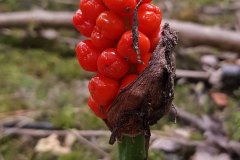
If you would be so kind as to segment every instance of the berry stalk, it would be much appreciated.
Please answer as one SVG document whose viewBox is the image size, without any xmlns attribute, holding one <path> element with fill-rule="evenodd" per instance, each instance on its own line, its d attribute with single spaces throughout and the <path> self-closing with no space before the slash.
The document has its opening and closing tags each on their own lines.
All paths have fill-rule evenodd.
<svg viewBox="0 0 240 160">
<path fill-rule="evenodd" d="M 133 47 L 137 55 L 137 61 L 140 65 L 141 64 L 143 63 L 141 59 L 139 45 L 139 41 L 138 36 L 139 38 L 138 23 L 138 10 L 140 6 L 140 5 L 142 2 L 142 0 L 140 0 L 137 4 L 134 10 L 133 23 L 132 31 L 133 39 Z"/>
<path fill-rule="evenodd" d="M 140 134 L 139 136 L 133 137 L 123 136 L 122 141 L 118 143 L 119 155 L 119 160 L 145 160 L 146 158 L 145 140 L 145 139 L 144 135 Z"/>
</svg>

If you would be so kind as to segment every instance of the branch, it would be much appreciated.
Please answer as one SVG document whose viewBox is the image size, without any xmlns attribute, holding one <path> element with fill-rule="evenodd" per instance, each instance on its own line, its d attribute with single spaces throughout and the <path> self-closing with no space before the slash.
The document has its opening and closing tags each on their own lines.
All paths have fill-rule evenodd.
<svg viewBox="0 0 240 160">
<path fill-rule="evenodd" d="M 89 141 L 80 134 L 79 133 L 78 131 L 73 129 L 72 131 L 71 129 L 71 131 L 77 138 L 79 142 L 85 144 L 98 153 L 98 154 L 103 156 L 104 158 L 104 160 L 110 160 L 109 154 L 103 150 L 95 144 Z"/>
<path fill-rule="evenodd" d="M 227 50 L 236 51 L 240 52 L 240 32 L 236 32 L 222 29 L 215 27 L 210 27 L 202 25 L 191 23 L 181 22 L 174 20 L 166 20 L 167 23 L 171 24 L 171 25 L 173 29 L 178 31 L 180 35 L 181 43 L 185 45 L 191 46 L 200 45 L 208 45 Z"/>
<path fill-rule="evenodd" d="M 236 153 L 239 157 L 240 155 L 240 143 L 235 141 L 229 140 L 226 135 L 223 128 L 222 124 L 220 121 L 219 123 L 213 120 L 209 117 L 205 115 L 203 118 L 201 118 L 197 116 L 178 108 L 177 111 L 177 116 L 188 123 L 193 125 L 198 129 L 204 132 L 206 134 L 204 134 L 207 139 L 206 140 L 206 144 L 213 146 L 217 146 L 219 149 L 223 149 L 231 153 Z M 172 114 L 176 114 L 175 110 L 172 109 L 171 112 Z"/>
<path fill-rule="evenodd" d="M 177 78 L 183 78 L 192 79 L 201 80 L 208 81 L 208 80 L 210 76 L 210 74 L 206 72 L 202 71 L 186 70 L 178 69 L 177 68 L 176 73 Z"/>
<path fill-rule="evenodd" d="M 29 26 L 32 25 L 36 25 L 40 27 L 72 27 L 72 19 L 73 13 L 71 12 L 57 12 L 38 10 L 34 10 L 32 11 L 13 12 L 9 13 L 1 13 L 0 16 L 0 28 L 5 28 L 20 27 L 24 28 Z"/>
<path fill-rule="evenodd" d="M 206 115 L 205 115 L 201 118 L 195 115 L 185 111 L 184 110 L 177 107 L 177 109 L 175 108 L 177 111 L 177 113 L 173 108 L 170 112 L 173 114 L 176 114 L 176 116 L 180 118 L 182 120 L 188 123 L 193 125 L 194 126 L 198 129 L 205 132 L 210 132 L 215 133 L 219 135 L 225 135 L 225 132 L 223 131 L 222 124 L 218 122 L 213 120 L 209 117 Z"/>
<path fill-rule="evenodd" d="M 215 145 L 226 150 L 230 152 L 236 153 L 240 156 L 240 143 L 235 141 L 229 141 L 226 137 L 214 135 L 210 132 L 206 134 L 208 138 L 206 143 L 206 141 L 199 142 L 195 141 L 190 141 L 186 142 L 186 140 L 172 137 L 166 137 L 165 138 L 169 138 L 176 143 L 181 145 L 181 147 L 192 147 L 201 145 L 206 144 L 211 145 Z M 50 130 L 32 129 L 16 128 L 18 127 L 8 128 L 4 127 L 0 128 L 0 133 L 6 136 L 14 135 L 21 136 L 30 136 L 39 138 L 46 137 L 47 137 L 52 134 L 56 134 L 59 136 L 66 136 L 72 130 Z M 107 137 L 111 136 L 109 131 L 99 130 L 74 130 L 75 134 L 79 135 L 79 136 L 88 138 L 95 137 L 103 137 L 103 136 Z M 178 114 L 180 119 L 190 119 L 188 118 L 183 118 L 186 117 L 182 113 L 184 112 L 188 114 L 191 114 L 179 109 L 178 110 Z M 154 130 L 152 134 L 152 138 L 154 139 L 158 139 L 159 137 L 159 131 Z M 154 146 L 150 148 L 155 148 Z M 161 139 L 165 137 L 159 138 Z"/>
<path fill-rule="evenodd" d="M 23 136 L 21 135 L 36 137 L 46 137 L 52 134 L 56 134 L 60 136 L 65 136 L 68 132 L 69 134 L 69 130 L 53 130 L 33 129 L 29 129 L 14 127 L 2 127 L 0 128 L 1 134 L 6 135 L 14 135 Z M 105 131 L 101 130 L 86 130 L 88 131 L 82 130 L 78 130 L 80 131 L 75 131 L 76 134 L 76 132 L 80 135 L 84 137 L 93 137 L 106 136 L 110 136 L 110 132 Z"/>
<path fill-rule="evenodd" d="M 181 43 L 184 45 L 192 46 L 199 45 L 207 45 L 216 47 L 227 50 L 235 51 L 240 52 L 240 32 L 236 32 L 218 28 L 201 25 L 193 23 L 189 23 L 172 20 L 164 20 L 171 25 L 173 29 L 179 31 L 180 35 Z M 73 28 L 72 23 L 72 17 L 74 13 L 66 11 L 58 12 L 47 11 L 37 10 L 22 12 L 2 13 L 0 15 L 0 28 L 7 28 L 20 27 L 24 28 L 30 25 L 36 25 L 40 27 L 68 27 Z"/>
</svg>

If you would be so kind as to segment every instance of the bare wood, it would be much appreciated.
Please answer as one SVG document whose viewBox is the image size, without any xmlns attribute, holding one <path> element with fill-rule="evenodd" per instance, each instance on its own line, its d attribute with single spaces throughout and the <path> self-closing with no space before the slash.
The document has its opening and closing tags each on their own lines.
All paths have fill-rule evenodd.
<svg viewBox="0 0 240 160">
<path fill-rule="evenodd" d="M 202 71 L 198 71 L 184 70 L 178 69 L 177 68 L 176 73 L 177 78 L 186 78 L 191 79 L 204 80 L 208 80 L 208 79 L 210 75 L 209 73 Z"/>
<path fill-rule="evenodd" d="M 204 132 L 208 132 L 207 131 L 212 133 L 216 133 L 221 136 L 225 134 L 222 127 L 222 124 L 213 120 L 209 117 L 206 115 L 202 116 L 204 117 L 199 117 L 195 115 L 185 111 L 186 110 L 181 109 L 178 107 L 174 109 L 178 110 L 177 111 L 177 114 L 173 108 L 171 111 L 172 114 L 176 114 L 176 116 L 182 120 L 187 122 L 187 123 L 191 124 L 200 130 Z"/>
<path fill-rule="evenodd" d="M 174 30 L 179 31 L 180 35 L 180 42 L 184 45 L 192 46 L 197 45 L 207 45 L 217 47 L 223 49 L 240 52 L 240 32 L 236 32 L 213 27 L 206 26 L 193 23 L 189 23 L 172 20 L 164 20 L 171 25 Z M 41 27 L 69 27 L 73 28 L 72 24 L 72 20 L 73 12 L 64 11 L 60 12 L 56 12 L 37 10 L 22 12 L 2 13 L 0 15 L 0 28 L 25 27 L 31 25 L 35 25 Z"/>
<path fill-rule="evenodd" d="M 73 129 L 74 130 L 69 131 L 72 133 L 76 136 L 79 142 L 85 144 L 91 148 L 91 149 L 95 151 L 100 155 L 104 157 L 104 160 L 110 160 L 110 157 L 108 153 L 103 150 L 95 144 L 89 141 L 80 134 L 79 133 L 78 131 Z"/>
<path fill-rule="evenodd" d="M 6 28 L 13 27 L 26 27 L 30 25 L 35 25 L 43 27 L 72 27 L 72 17 L 73 13 L 71 12 L 55 12 L 39 10 L 35 10 L 31 11 L 16 12 L 6 13 L 1 13 L 0 16 L 0 28 L 8 27 Z"/>
<path fill-rule="evenodd" d="M 206 129 L 203 123 L 202 124 L 202 120 L 198 117 L 179 108 L 175 108 L 177 111 L 177 113 L 176 112 L 176 111 L 172 109 L 171 112 L 172 114 L 177 114 L 176 116 L 178 117 L 176 118 L 179 118 L 189 123 L 190 124 L 194 125 L 194 126 L 203 131 L 206 130 Z"/>
<path fill-rule="evenodd" d="M 0 127 L 0 130 L 2 134 L 7 135 L 20 135 L 18 136 L 24 135 L 36 137 L 46 137 L 52 134 L 56 134 L 60 136 L 64 136 L 70 131 L 68 130 L 52 130 L 34 129 L 30 129 L 15 127 Z M 191 124 L 199 129 L 203 131 L 205 131 L 209 130 L 209 128 L 201 118 L 197 116 L 183 110 L 179 108 L 177 108 L 177 116 L 178 118 L 183 120 Z M 110 136 L 110 132 L 109 131 L 101 130 L 77 130 L 78 134 L 85 137 L 91 137 L 106 136 Z M 176 112 L 175 110 L 171 110 L 172 115 L 173 114 L 176 114 Z"/>
<path fill-rule="evenodd" d="M 227 150 L 228 152 L 232 152 L 238 154 L 240 157 L 240 143 L 235 141 L 229 140 L 227 136 L 226 136 L 221 123 L 218 123 L 206 116 L 202 118 L 199 117 L 183 110 L 179 108 L 177 110 L 177 116 L 181 119 L 191 124 L 200 130 L 203 131 L 206 138 L 205 144 L 213 146 L 217 146 L 218 148 Z M 176 112 L 173 110 L 171 110 L 171 113 L 175 114 Z"/>
<path fill-rule="evenodd" d="M 240 51 L 240 32 L 236 32 L 222 29 L 215 27 L 210 27 L 202 25 L 192 23 L 182 22 L 174 20 L 166 20 L 167 23 L 171 24 L 172 28 L 179 32 L 180 38 L 180 43 L 190 46 L 201 45 L 208 45 L 223 49 L 234 51 Z"/>
<path fill-rule="evenodd" d="M 50 130 L 32 129 L 19 128 L 15 127 L 9 128 L 2 127 L 1 129 L 0 127 L 1 134 L 6 135 L 17 135 L 21 136 L 23 135 L 37 137 L 46 137 L 52 134 L 56 134 L 60 136 L 64 136 L 70 131 L 68 130 Z M 106 136 L 110 136 L 110 132 L 109 131 L 99 130 L 78 130 L 77 133 L 82 136 L 87 137 L 93 137 Z"/>
<path fill-rule="evenodd" d="M 191 146 L 192 147 L 201 145 L 205 144 L 210 145 L 216 145 L 221 148 L 223 148 L 229 151 L 236 153 L 240 155 L 240 143 L 235 141 L 229 141 L 226 137 L 214 135 L 210 132 L 208 132 L 206 141 L 197 142 L 193 141 L 186 142 L 175 138 L 167 137 L 169 138 L 183 147 L 187 146 Z M 6 136 L 7 135 L 8 135 L 29 136 L 41 138 L 42 137 L 46 137 L 52 134 L 56 134 L 60 136 L 67 136 L 65 135 L 72 131 L 70 130 L 46 130 L 34 129 L 14 128 L 6 128 L 2 127 L 4 128 L 0 128 L 0 133 Z M 111 136 L 109 131 L 101 130 L 74 130 L 74 132 L 78 135 L 82 137 L 103 137 L 103 136 L 107 137 Z M 194 122 L 198 121 L 202 123 L 201 119 L 193 115 L 191 116 L 190 116 L 186 114 L 191 114 L 179 109 L 178 110 L 178 115 L 180 119 L 184 119 L 190 123 L 199 124 Z M 159 134 L 159 131 L 154 131 L 153 129 L 153 133 L 151 137 L 151 138 L 155 139 L 161 137 Z M 206 128 L 201 125 L 198 125 L 198 129 L 205 130 Z"/>
</svg>

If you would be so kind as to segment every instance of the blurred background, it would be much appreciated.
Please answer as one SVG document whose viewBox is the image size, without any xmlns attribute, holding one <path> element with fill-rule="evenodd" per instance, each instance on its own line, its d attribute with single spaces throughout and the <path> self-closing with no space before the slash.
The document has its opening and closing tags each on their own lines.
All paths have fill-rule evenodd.
<svg viewBox="0 0 240 160">
<path fill-rule="evenodd" d="M 84 38 L 72 27 L 71 20 L 73 14 L 78 8 L 79 0 L 0 0 L 0 160 L 77 160 L 117 159 L 117 146 L 108 145 L 109 133 L 103 122 L 95 117 L 86 104 L 89 93 L 87 87 L 88 80 L 92 75 L 84 71 L 80 68 L 76 59 L 74 49 L 77 42 Z M 159 5 L 163 12 L 164 21 L 168 21 L 174 29 L 180 32 L 180 43 L 175 51 L 177 59 L 177 75 L 174 102 L 178 112 L 172 112 L 152 127 L 153 133 L 150 147 L 149 160 L 240 160 L 240 154 L 240 12 L 240 0 L 156 0 L 152 3 Z M 176 117 L 178 123 L 174 123 Z"/>
</svg>

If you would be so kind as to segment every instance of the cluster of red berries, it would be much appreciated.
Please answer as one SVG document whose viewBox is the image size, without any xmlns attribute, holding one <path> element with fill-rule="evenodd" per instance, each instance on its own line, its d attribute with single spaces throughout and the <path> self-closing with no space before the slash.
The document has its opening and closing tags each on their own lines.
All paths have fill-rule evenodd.
<svg viewBox="0 0 240 160">
<path fill-rule="evenodd" d="M 79 63 L 84 70 L 91 72 L 96 72 L 96 74 L 89 82 L 88 88 L 91 96 L 89 97 L 88 104 L 92 111 L 99 117 L 103 119 L 107 119 L 107 111 L 118 93 L 125 87 L 136 79 L 139 74 L 143 71 L 148 64 L 151 53 L 156 46 L 160 38 L 159 35 L 162 16 L 161 10 L 156 6 L 150 4 L 151 0 L 143 0 L 138 10 L 138 25 L 139 35 L 138 40 L 141 59 L 143 63 L 138 63 L 137 59 L 137 55 L 133 47 L 133 37 L 132 33 L 133 21 L 133 12 L 139 0 L 80 0 L 80 9 L 75 14 L 73 18 L 73 23 L 76 29 L 83 35 L 90 39 L 79 42 L 76 47 L 76 53 Z"/>
</svg>

